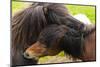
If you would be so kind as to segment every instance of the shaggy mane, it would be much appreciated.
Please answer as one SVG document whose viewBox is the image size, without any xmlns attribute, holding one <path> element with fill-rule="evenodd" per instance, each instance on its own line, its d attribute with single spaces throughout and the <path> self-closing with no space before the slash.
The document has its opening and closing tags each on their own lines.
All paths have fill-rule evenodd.
<svg viewBox="0 0 100 67">
<path fill-rule="evenodd" d="M 25 50 L 27 48 L 32 44 L 36 42 L 38 36 L 42 29 L 46 27 L 51 24 L 55 24 L 59 25 L 63 24 L 78 31 L 83 30 L 84 24 L 83 24 L 78 20 L 72 17 L 65 6 L 61 4 L 49 3 L 33 3 L 31 6 L 22 11 L 15 15 L 12 19 L 11 28 L 12 26 L 11 32 L 12 30 L 11 34 L 12 32 L 12 39 L 11 52 L 13 59 L 11 60 L 14 60 L 15 59 L 15 60 L 15 64 L 19 62 L 23 61 L 22 62 L 22 63 L 19 63 L 19 65 L 23 63 L 24 66 L 24 64 L 28 64 L 27 65 L 31 63 L 27 62 L 29 63 L 25 63 L 26 61 L 25 62 L 26 59 L 22 56 L 23 54 L 23 53 Z M 16 59 L 14 58 L 16 57 L 16 58 L 19 56 L 20 57 L 20 55 L 22 59 L 23 60 L 19 59 L 20 60 Z M 16 60 L 19 60 L 17 62 Z M 24 59 L 25 59 L 24 61 L 23 59 Z"/>
</svg>

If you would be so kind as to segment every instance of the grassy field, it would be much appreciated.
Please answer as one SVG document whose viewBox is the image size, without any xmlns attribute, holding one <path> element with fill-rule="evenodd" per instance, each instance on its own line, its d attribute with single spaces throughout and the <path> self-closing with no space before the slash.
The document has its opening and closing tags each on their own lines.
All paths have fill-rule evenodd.
<svg viewBox="0 0 100 67">
<path fill-rule="evenodd" d="M 21 2 L 17 2 L 13 1 L 12 4 L 12 14 L 16 14 L 15 13 L 24 9 L 28 7 L 31 3 L 23 2 L 25 3 Z"/>
<path fill-rule="evenodd" d="M 70 13 L 74 15 L 76 14 L 80 14 L 80 13 L 84 14 L 89 18 L 91 22 L 95 23 L 95 18 L 96 20 L 95 15 L 95 7 L 91 6 L 84 6 L 72 5 L 68 5 L 65 7 L 68 7 Z"/>
<path fill-rule="evenodd" d="M 90 20 L 92 23 L 95 23 L 95 7 L 87 6 L 71 5 L 65 5 L 68 9 L 71 14 L 73 15 L 81 13 L 86 15 Z M 13 0 L 12 5 L 12 13 L 13 15 L 17 12 L 24 9 L 30 5 L 31 3 L 24 2 L 26 3 L 20 2 L 14 2 Z M 57 56 L 49 57 L 51 56 L 49 56 L 41 58 L 39 61 L 40 65 L 42 63 L 48 62 L 46 61 L 51 60 L 51 58 L 56 58 L 54 57 L 58 58 L 57 57 L 60 58 L 66 58 L 64 56 L 64 52 L 59 53 Z M 64 61 L 63 59 L 62 61 Z M 57 62 L 57 59 L 56 60 Z M 58 59 L 58 60 L 59 60 L 60 59 Z M 70 62 L 70 61 L 69 60 L 69 62 Z"/>
<path fill-rule="evenodd" d="M 73 15 L 81 13 L 86 15 L 90 20 L 92 23 L 95 23 L 95 7 L 90 6 L 86 6 L 72 5 L 66 5 L 66 6 L 71 14 L 73 14 Z M 13 0 L 12 5 L 12 14 L 13 14 L 28 7 L 31 3 L 27 2 L 22 3 L 24 2 L 14 2 Z"/>
</svg>

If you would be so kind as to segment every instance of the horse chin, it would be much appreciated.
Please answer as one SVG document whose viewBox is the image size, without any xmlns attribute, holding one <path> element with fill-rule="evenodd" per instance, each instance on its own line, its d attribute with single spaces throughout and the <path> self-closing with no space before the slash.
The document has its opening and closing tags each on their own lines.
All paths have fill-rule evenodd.
<svg viewBox="0 0 100 67">
<path fill-rule="evenodd" d="M 39 57 L 38 57 L 32 56 L 34 57 L 27 57 L 27 59 L 31 59 L 37 61 L 39 60 Z"/>
<path fill-rule="evenodd" d="M 39 59 L 39 57 L 37 56 L 27 56 L 24 52 L 24 58 L 34 60 L 38 61 Z"/>
<path fill-rule="evenodd" d="M 34 57 L 30 59 L 38 61 L 39 59 L 39 57 Z"/>
</svg>

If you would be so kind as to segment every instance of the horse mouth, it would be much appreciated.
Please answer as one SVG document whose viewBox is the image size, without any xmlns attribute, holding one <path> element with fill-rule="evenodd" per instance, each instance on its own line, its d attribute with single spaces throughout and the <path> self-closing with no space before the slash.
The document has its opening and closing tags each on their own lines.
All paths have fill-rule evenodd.
<svg viewBox="0 0 100 67">
<path fill-rule="evenodd" d="M 24 58 L 28 59 L 32 59 L 37 60 L 40 58 L 38 56 L 32 55 L 30 56 L 29 54 L 25 53 L 23 54 Z"/>
</svg>

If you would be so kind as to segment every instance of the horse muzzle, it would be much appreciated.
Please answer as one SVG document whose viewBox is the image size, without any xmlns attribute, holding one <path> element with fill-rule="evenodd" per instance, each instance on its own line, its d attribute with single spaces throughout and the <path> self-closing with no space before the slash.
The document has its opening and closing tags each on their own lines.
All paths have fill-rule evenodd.
<svg viewBox="0 0 100 67">
<path fill-rule="evenodd" d="M 39 58 L 39 57 L 33 54 L 27 53 L 29 52 L 24 52 L 24 54 L 23 54 L 26 59 L 33 59 L 38 60 Z"/>
</svg>

